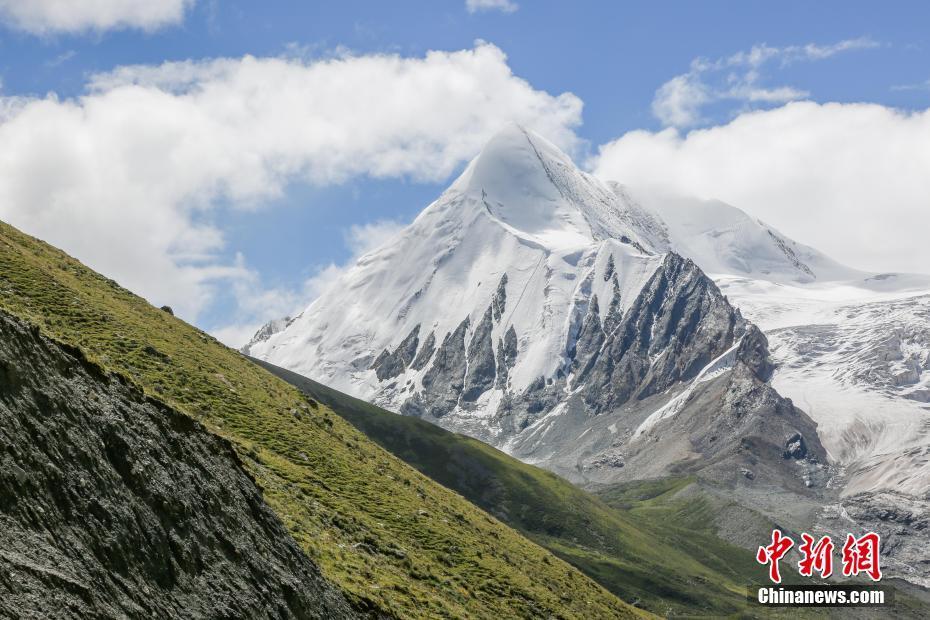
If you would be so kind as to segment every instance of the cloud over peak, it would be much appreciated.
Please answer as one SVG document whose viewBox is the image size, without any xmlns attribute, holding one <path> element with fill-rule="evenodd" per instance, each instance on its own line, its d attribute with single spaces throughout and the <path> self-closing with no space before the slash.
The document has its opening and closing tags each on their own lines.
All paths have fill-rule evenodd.
<svg viewBox="0 0 930 620">
<path fill-rule="evenodd" d="M 0 98 L 0 218 L 54 244 L 158 304 L 167 303 L 192 321 L 217 298 L 217 289 L 242 291 L 242 296 L 259 297 L 265 292 L 248 268 L 247 256 L 230 261 L 222 230 L 222 209 L 259 208 L 285 191 L 288 183 L 333 184 L 358 176 L 441 180 L 478 152 L 485 141 L 505 123 L 515 121 L 536 129 L 569 150 L 579 142 L 573 130 L 581 123 L 582 102 L 570 92 L 552 96 L 513 74 L 501 49 L 482 42 L 471 49 L 409 57 L 394 55 L 349 55 L 318 61 L 273 57 L 246 57 L 126 67 L 93 78 L 83 97 Z M 361 231 L 350 240 L 358 244 L 378 231 Z"/>
<path fill-rule="evenodd" d="M 601 147 L 594 166 L 597 175 L 632 185 L 658 185 L 674 192 L 726 201 L 769 223 L 799 241 L 814 246 L 846 264 L 866 270 L 924 272 L 930 261 L 926 232 L 930 227 L 930 174 L 930 110 L 909 113 L 877 104 L 793 102 L 775 109 L 745 113 L 726 124 L 682 133 L 672 127 L 658 132 L 633 131 Z"/>
</svg>

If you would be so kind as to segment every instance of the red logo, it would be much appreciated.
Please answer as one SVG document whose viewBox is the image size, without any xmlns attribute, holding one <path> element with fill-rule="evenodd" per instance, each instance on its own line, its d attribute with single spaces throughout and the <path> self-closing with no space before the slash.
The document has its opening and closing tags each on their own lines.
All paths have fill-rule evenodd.
<svg viewBox="0 0 930 620">
<path fill-rule="evenodd" d="M 879 558 L 880 552 L 880 536 L 873 532 L 869 532 L 858 538 L 849 533 L 842 549 L 842 574 L 847 577 L 856 576 L 863 572 L 874 581 L 879 581 L 882 577 Z M 822 579 L 833 575 L 833 558 L 834 544 L 830 536 L 824 536 L 815 542 L 815 538 L 807 533 L 801 533 L 802 544 L 797 548 L 802 557 L 798 564 L 800 575 L 811 577 L 816 571 Z M 796 543 L 777 529 L 772 532 L 771 544 L 758 548 L 756 559 L 761 565 L 769 565 L 770 580 L 775 583 L 782 583 L 778 563 Z"/>
<path fill-rule="evenodd" d="M 790 549 L 795 543 L 789 538 L 783 536 L 780 530 L 773 530 L 771 544 L 766 547 L 759 547 L 756 558 L 759 563 L 764 565 L 769 563 L 770 580 L 775 583 L 780 583 L 781 579 L 778 562 Z"/>
<path fill-rule="evenodd" d="M 879 560 L 880 538 L 878 534 L 870 532 L 857 539 L 850 533 L 842 549 L 843 563 L 843 576 L 854 576 L 862 572 L 866 573 L 873 581 L 879 581 L 882 577 Z"/>
<path fill-rule="evenodd" d="M 833 554 L 834 545 L 830 536 L 823 536 L 815 545 L 813 537 L 806 533 L 802 533 L 803 544 L 798 548 L 803 557 L 798 564 L 801 576 L 812 576 L 815 569 L 822 578 L 828 578 L 833 572 Z"/>
</svg>

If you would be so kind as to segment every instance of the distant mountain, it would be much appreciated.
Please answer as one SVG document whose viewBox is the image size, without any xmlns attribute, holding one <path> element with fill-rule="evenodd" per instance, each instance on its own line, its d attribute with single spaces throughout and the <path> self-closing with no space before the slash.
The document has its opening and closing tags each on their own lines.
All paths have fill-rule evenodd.
<svg viewBox="0 0 930 620">
<path fill-rule="evenodd" d="M 878 276 L 848 268 L 729 205 L 603 182 L 579 170 L 566 155 L 544 139 L 515 125 L 497 134 L 451 186 L 392 241 L 360 258 L 337 282 L 300 315 L 250 342 L 248 353 L 377 404 L 486 441 L 527 462 L 539 464 L 582 484 L 607 484 L 688 472 L 729 486 L 741 501 L 785 522 L 841 513 L 847 495 L 892 489 L 902 477 L 913 482 L 895 518 L 908 519 L 911 500 L 928 491 L 923 427 L 895 425 L 908 440 L 890 449 L 904 455 L 891 457 L 876 441 L 875 416 L 858 405 L 847 418 L 805 409 L 802 395 L 818 372 L 832 373 L 828 365 L 807 371 L 811 358 L 804 349 L 792 353 L 779 332 L 771 333 L 775 356 L 763 331 L 798 305 L 792 298 L 775 295 L 768 307 L 758 291 L 811 292 L 852 288 L 873 295 L 891 295 L 896 282 L 921 282 L 904 276 Z M 918 375 L 909 399 L 892 397 L 892 408 L 920 406 L 925 365 L 919 353 L 897 373 L 909 380 Z M 902 539 L 902 572 L 919 581 L 928 569 L 916 567 Z M 857 450 L 833 448 L 837 436 Z M 854 511 L 870 504 L 860 498 L 848 504 Z M 869 460 L 888 470 L 878 475 Z"/>
<path fill-rule="evenodd" d="M 251 354 L 385 406 L 471 435 L 575 479 L 606 481 L 662 474 L 675 462 L 692 454 L 691 446 L 678 445 L 680 433 L 662 433 L 677 400 L 722 373 L 751 393 L 766 391 L 771 401 L 752 403 L 760 424 L 747 429 L 779 454 L 772 469 L 803 484 L 801 468 L 786 467 L 780 455 L 795 434 L 804 439 L 808 463 L 823 457 L 812 422 L 764 384 L 769 375 L 765 338 L 734 309 L 696 264 L 674 252 L 679 235 L 695 227 L 682 215 L 671 226 L 618 187 L 611 188 L 577 169 L 567 157 L 547 141 L 514 125 L 496 135 L 453 185 L 392 242 L 364 256 L 334 286 L 283 329 L 247 347 Z M 721 206 L 715 206 L 713 223 L 732 228 L 730 242 L 701 246 L 722 263 L 742 257 L 744 267 L 803 279 L 813 277 L 805 259 L 819 266 L 828 260 Z M 648 442 L 647 435 L 677 442 L 663 462 L 635 457 Z M 732 451 L 732 438 L 704 446 L 717 456 Z"/>
</svg>

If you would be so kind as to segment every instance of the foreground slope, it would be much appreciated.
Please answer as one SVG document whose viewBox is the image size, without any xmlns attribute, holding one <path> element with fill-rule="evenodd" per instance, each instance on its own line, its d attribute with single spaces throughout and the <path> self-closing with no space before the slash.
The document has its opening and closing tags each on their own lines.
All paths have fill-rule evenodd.
<svg viewBox="0 0 930 620">
<path fill-rule="evenodd" d="M 0 469 L 0 616 L 74 618 L 103 617 L 252 617 L 337 619 L 363 616 L 352 610 L 339 589 L 323 579 L 317 566 L 300 548 L 264 500 L 228 442 L 208 432 L 198 422 L 143 394 L 139 389 L 87 360 L 78 350 L 59 345 L 21 321 L 0 310 L 0 441 L 5 448 Z"/>
<path fill-rule="evenodd" d="M 378 444 L 443 485 L 455 491 L 576 566 L 620 597 L 659 615 L 695 617 L 754 616 L 763 610 L 745 600 L 747 582 L 765 583 L 768 570 L 753 559 L 756 543 L 769 537 L 774 521 L 731 500 L 726 486 L 687 476 L 612 485 L 592 494 L 547 471 L 525 464 L 473 438 L 449 432 L 424 420 L 397 415 L 279 367 L 255 359 L 261 365 L 332 408 Z M 897 581 L 896 606 L 883 615 L 906 618 L 923 618 L 930 607 L 926 595 Z M 792 610 L 766 610 L 765 617 L 875 617 L 869 610 Z M 785 563 L 784 573 L 788 582 L 806 583 Z M 778 526 L 794 532 L 790 525 L 779 520 Z"/>
<path fill-rule="evenodd" d="M 724 615 L 747 609 L 744 586 L 747 579 L 763 579 L 766 569 L 755 562 L 750 551 L 728 544 L 711 534 L 689 529 L 686 536 L 674 528 L 681 520 L 669 512 L 656 529 L 607 506 L 593 495 L 544 470 L 523 463 L 475 439 L 450 432 L 421 419 L 397 415 L 279 367 L 257 360 L 254 361 L 333 409 L 377 443 L 444 486 L 451 489 L 585 571 L 611 591 L 655 613 Z M 690 486 L 688 480 L 678 487 Z"/>
<path fill-rule="evenodd" d="M 261 490 L 263 498 L 301 548 L 346 595 L 355 609 L 406 618 L 445 616 L 462 617 L 627 617 L 639 613 L 562 561 L 381 449 L 342 419 L 200 331 L 155 308 L 57 250 L 0 223 L 0 309 L 37 326 L 45 334 L 84 352 L 92 362 L 127 378 L 151 396 L 201 422 L 211 432 L 228 440 Z"/>
</svg>

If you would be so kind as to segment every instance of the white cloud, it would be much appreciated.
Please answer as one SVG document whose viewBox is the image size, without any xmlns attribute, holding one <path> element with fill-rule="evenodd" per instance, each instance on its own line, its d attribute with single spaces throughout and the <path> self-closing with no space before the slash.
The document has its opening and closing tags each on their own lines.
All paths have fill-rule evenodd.
<svg viewBox="0 0 930 620">
<path fill-rule="evenodd" d="M 473 49 L 454 52 L 431 52 L 417 59 L 390 55 L 346 56 L 313 62 L 292 58 L 244 58 L 130 67 L 94 78 L 86 95 L 73 99 L 0 97 L 0 218 L 58 246 L 159 305 L 170 304 L 186 319 L 193 320 L 233 281 L 242 284 L 240 299 L 264 294 L 243 260 L 232 264 L 219 258 L 226 248 L 217 203 L 237 208 L 258 208 L 283 192 L 287 182 L 336 183 L 357 175 L 440 180 L 475 154 L 492 133 L 511 120 L 526 124 L 571 150 L 579 142 L 573 130 L 581 121 L 581 100 L 569 93 L 553 97 L 513 75 L 500 49 L 482 42 Z"/>
<path fill-rule="evenodd" d="M 466 8 L 469 13 L 474 13 L 482 11 L 498 10 L 507 13 L 515 12 L 518 8 L 517 4 L 511 0 L 466 0 Z"/>
<path fill-rule="evenodd" d="M 307 281 L 302 289 L 292 289 L 284 287 L 266 287 L 255 272 L 244 268 L 245 262 L 243 255 L 237 254 L 236 263 L 244 269 L 240 277 L 229 280 L 229 291 L 235 304 L 223 324 L 210 330 L 215 337 L 229 346 L 238 348 L 246 344 L 257 331 L 269 320 L 294 315 L 305 307 L 307 303 L 318 295 L 318 291 L 314 290 L 311 280 Z"/>
<path fill-rule="evenodd" d="M 748 51 L 742 51 L 720 59 L 697 58 L 692 61 L 688 72 L 674 77 L 665 83 L 656 91 L 652 105 L 652 113 L 666 126 L 685 128 L 708 122 L 701 111 L 709 104 L 721 101 L 776 104 L 806 98 L 811 93 L 789 86 L 765 87 L 760 85 L 763 66 L 778 60 L 781 68 L 797 62 L 823 60 L 843 52 L 874 48 L 880 44 L 864 37 L 842 41 L 831 45 L 810 44 L 799 46 L 775 47 L 762 44 L 754 46 Z"/>
<path fill-rule="evenodd" d="M 181 22 L 187 9 L 193 4 L 195 0 L 0 0 L 0 20 L 15 28 L 39 35 L 132 28 L 150 31 Z"/>
<path fill-rule="evenodd" d="M 60 66 L 65 63 L 71 60 L 76 56 L 76 52 L 73 50 L 68 50 L 45 62 L 45 66 L 50 68 L 54 68 Z"/>
<path fill-rule="evenodd" d="M 666 125 L 677 126 L 692 126 L 702 122 L 701 108 L 712 99 L 712 95 L 708 87 L 693 75 L 687 74 L 674 77 L 659 88 L 652 103 L 652 113 Z"/>
<path fill-rule="evenodd" d="M 815 247 L 852 266 L 870 270 L 926 272 L 930 263 L 930 173 L 930 110 L 910 114 L 879 105 L 796 102 L 771 110 L 743 114 L 728 124 L 682 134 L 671 128 L 659 132 L 633 131 L 602 147 L 593 167 L 597 175 L 629 184 L 661 185 L 675 191 L 707 198 L 718 198 L 743 209 L 799 241 Z"/>
</svg>

